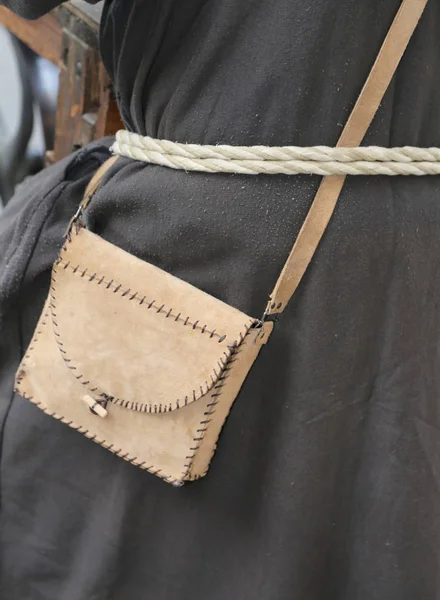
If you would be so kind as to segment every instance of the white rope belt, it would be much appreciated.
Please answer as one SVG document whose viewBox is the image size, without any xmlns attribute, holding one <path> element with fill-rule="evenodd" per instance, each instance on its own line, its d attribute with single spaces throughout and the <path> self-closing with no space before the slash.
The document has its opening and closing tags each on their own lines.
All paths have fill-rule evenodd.
<svg viewBox="0 0 440 600">
<path fill-rule="evenodd" d="M 182 170 L 215 173 L 262 174 L 313 174 L 325 176 L 330 175 L 412 175 L 419 176 L 440 174 L 440 148 L 422 148 L 406 146 L 399 148 L 384 148 L 375 146 L 350 148 L 321 146 L 309 147 L 283 146 L 284 147 L 211 145 L 185 144 L 156 139 L 121 130 L 116 133 L 116 140 L 111 149 L 114 154 L 154 164 Z"/>
</svg>

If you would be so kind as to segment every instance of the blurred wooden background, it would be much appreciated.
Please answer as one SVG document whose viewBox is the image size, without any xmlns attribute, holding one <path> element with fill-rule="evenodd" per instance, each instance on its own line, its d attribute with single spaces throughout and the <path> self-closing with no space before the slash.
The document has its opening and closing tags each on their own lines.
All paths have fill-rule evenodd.
<svg viewBox="0 0 440 600">
<path fill-rule="evenodd" d="M 46 157 L 48 164 L 57 161 L 93 140 L 112 134 L 123 127 L 115 100 L 112 94 L 110 81 L 100 59 L 98 47 L 98 33 L 101 14 L 101 5 L 90 5 L 80 0 L 72 0 L 39 19 L 34 21 L 27 21 L 15 15 L 5 8 L 0 6 L 0 22 L 36 53 L 52 62 L 60 69 L 54 145 L 54 149 L 47 152 Z"/>
</svg>

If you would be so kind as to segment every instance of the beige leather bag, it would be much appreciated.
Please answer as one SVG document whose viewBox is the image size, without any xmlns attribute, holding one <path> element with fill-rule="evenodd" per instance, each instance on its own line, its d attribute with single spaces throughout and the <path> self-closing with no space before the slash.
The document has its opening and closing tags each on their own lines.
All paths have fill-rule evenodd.
<svg viewBox="0 0 440 600">
<path fill-rule="evenodd" d="M 282 312 L 300 282 L 331 216 L 345 178 L 334 175 L 323 180 L 301 231 L 272 294 L 263 319 L 255 319 L 105 241 L 84 227 L 81 216 L 106 171 L 115 159 L 110 159 L 92 179 L 79 210 L 70 224 L 65 243 L 53 268 L 50 293 L 28 350 L 17 373 L 16 391 L 43 410 L 121 457 L 177 486 L 206 475 L 222 426 L 255 359 L 272 332 L 274 316 Z M 404 0 L 356 105 L 338 143 L 342 146 L 356 146 L 361 142 L 417 23 L 427 0 Z"/>
</svg>

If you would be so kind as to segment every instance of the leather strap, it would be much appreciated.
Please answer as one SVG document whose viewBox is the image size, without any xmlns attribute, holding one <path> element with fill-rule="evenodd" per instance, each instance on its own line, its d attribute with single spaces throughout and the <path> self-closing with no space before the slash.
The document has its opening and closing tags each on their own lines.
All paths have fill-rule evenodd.
<svg viewBox="0 0 440 600">
<path fill-rule="evenodd" d="M 90 181 L 87 187 L 82 201 L 80 205 L 83 212 L 87 207 L 98 188 L 100 184 L 102 179 L 107 171 L 115 164 L 119 157 L 117 156 L 112 156 L 103 163 L 96 172 Z"/>
<path fill-rule="evenodd" d="M 115 163 L 118 160 L 119 156 L 112 156 L 101 165 L 95 173 L 87 186 L 82 200 L 76 212 L 70 221 L 66 232 L 66 236 L 70 234 L 72 227 L 80 218 L 83 212 L 87 207 L 98 188 L 105 174 Z"/>
<path fill-rule="evenodd" d="M 370 73 L 337 143 L 337 147 L 355 147 L 360 145 L 374 117 L 423 12 L 428 0 L 403 0 L 384 41 Z M 345 181 L 345 176 L 334 175 L 324 177 L 288 258 L 272 292 L 264 316 L 279 314 L 284 310 L 297 288 L 316 250 L 332 216 Z M 113 156 L 101 165 L 88 185 L 83 199 L 68 228 L 68 234 L 91 200 L 107 170 L 116 162 L 119 156 Z"/>
<path fill-rule="evenodd" d="M 395 18 L 389 30 L 366 82 L 337 143 L 337 147 L 355 147 L 360 145 L 371 123 L 423 12 L 428 0 L 403 0 Z M 271 294 L 265 315 L 278 314 L 283 311 L 296 290 L 316 250 L 334 211 L 346 177 L 334 175 L 323 179 L 289 256 Z"/>
</svg>

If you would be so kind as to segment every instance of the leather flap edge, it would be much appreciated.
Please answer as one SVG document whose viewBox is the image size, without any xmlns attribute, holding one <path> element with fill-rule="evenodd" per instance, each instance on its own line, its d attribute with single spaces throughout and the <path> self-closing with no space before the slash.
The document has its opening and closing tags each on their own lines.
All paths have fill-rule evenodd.
<svg viewBox="0 0 440 600">
<path fill-rule="evenodd" d="M 257 321 L 215 298 L 160 269 L 133 256 L 85 229 L 79 229 L 67 240 L 53 269 L 50 297 L 50 306 L 54 336 L 66 367 L 92 394 L 133 410 L 158 413 L 176 410 L 199 399 L 213 388 L 222 376 L 222 372 L 232 353 L 242 342 L 249 328 L 256 325 Z"/>
</svg>

